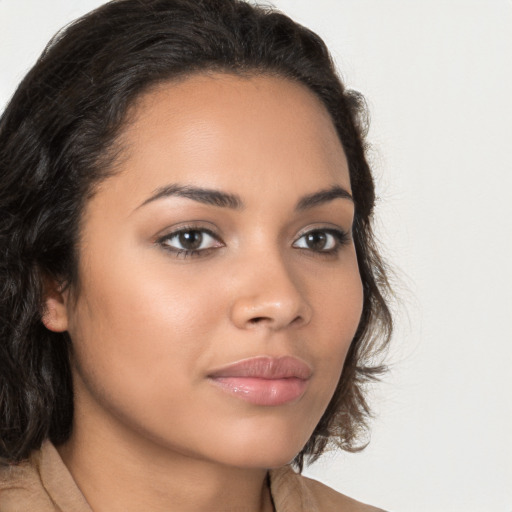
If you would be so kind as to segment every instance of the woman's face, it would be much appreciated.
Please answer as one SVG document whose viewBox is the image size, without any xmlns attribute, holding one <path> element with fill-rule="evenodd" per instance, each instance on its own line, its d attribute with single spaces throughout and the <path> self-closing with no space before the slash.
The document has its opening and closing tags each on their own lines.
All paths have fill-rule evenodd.
<svg viewBox="0 0 512 512">
<path fill-rule="evenodd" d="M 85 209 L 79 252 L 80 285 L 77 301 L 69 299 L 66 304 L 67 326 L 73 345 L 72 361 L 75 391 L 75 428 L 87 427 L 116 439 L 135 439 L 178 454 L 241 467 L 274 467 L 290 461 L 307 441 L 333 395 L 362 310 L 362 288 L 351 231 L 354 210 L 346 159 L 329 115 L 316 97 L 303 86 L 281 78 L 262 76 L 247 78 L 218 74 L 195 76 L 180 82 L 163 85 L 139 99 L 131 122 L 120 138 L 126 151 L 118 164 L 117 174 L 103 182 Z"/>
</svg>

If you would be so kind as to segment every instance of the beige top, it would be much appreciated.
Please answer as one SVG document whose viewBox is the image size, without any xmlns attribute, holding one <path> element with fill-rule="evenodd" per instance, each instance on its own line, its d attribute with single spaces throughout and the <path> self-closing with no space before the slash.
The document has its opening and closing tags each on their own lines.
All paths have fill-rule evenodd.
<svg viewBox="0 0 512 512">
<path fill-rule="evenodd" d="M 34 452 L 28 461 L 15 466 L 0 467 L 0 512 L 93 512 L 55 448 L 50 442 L 46 442 L 40 451 Z M 379 509 L 365 505 L 349 498 L 316 481 L 297 474 L 288 465 L 270 472 L 271 493 L 277 512 L 384 512 Z"/>
</svg>

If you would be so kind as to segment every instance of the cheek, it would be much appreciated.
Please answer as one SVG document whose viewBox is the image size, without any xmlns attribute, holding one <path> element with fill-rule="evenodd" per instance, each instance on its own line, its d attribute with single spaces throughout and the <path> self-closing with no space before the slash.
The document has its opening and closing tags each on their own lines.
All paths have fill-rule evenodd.
<svg viewBox="0 0 512 512">
<path fill-rule="evenodd" d="M 360 321 L 363 305 L 363 288 L 354 254 L 354 263 L 347 268 L 336 278 L 324 282 L 324 288 L 319 288 L 316 301 L 317 305 L 315 319 L 317 332 L 321 333 L 318 337 L 318 367 L 322 369 L 324 377 L 324 385 L 333 391 L 339 379 L 347 353 L 355 334 Z"/>
<path fill-rule="evenodd" d="M 211 301 L 210 284 L 203 281 L 200 287 L 194 280 L 178 279 L 170 274 L 168 265 L 147 264 L 134 258 L 129 261 L 111 261 L 108 267 L 90 264 L 87 279 L 83 284 L 77 307 L 71 316 L 70 334 L 73 341 L 76 363 L 80 368 L 82 374 L 91 374 L 91 380 L 101 381 L 101 385 L 116 388 L 129 386 L 133 383 L 140 389 L 147 387 L 146 392 L 154 392 L 150 387 L 155 386 L 157 377 L 163 379 L 162 386 L 167 386 L 171 375 L 175 382 L 184 374 L 191 373 L 203 356 L 208 334 L 214 329 L 216 320 L 220 318 L 218 302 Z"/>
</svg>

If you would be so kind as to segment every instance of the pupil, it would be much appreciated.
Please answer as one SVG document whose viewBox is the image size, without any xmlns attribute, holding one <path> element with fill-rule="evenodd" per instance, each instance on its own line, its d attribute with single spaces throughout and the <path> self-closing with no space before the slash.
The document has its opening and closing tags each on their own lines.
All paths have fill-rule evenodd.
<svg viewBox="0 0 512 512">
<path fill-rule="evenodd" d="M 201 246 L 203 236 L 201 232 L 197 231 L 188 231 L 180 233 L 179 237 L 179 241 L 182 246 L 183 247 L 188 250 L 194 250 Z"/>
<path fill-rule="evenodd" d="M 326 234 L 321 232 L 314 232 L 316 233 L 311 233 L 307 235 L 306 241 L 309 248 L 316 250 L 320 250 L 324 248 L 326 244 L 327 238 Z"/>
</svg>

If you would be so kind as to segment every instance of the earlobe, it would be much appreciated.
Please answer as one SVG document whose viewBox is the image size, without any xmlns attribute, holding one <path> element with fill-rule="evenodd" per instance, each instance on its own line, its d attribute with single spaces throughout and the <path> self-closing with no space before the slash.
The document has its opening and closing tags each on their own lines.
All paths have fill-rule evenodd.
<svg viewBox="0 0 512 512">
<path fill-rule="evenodd" d="M 42 313 L 42 322 L 47 329 L 54 332 L 65 332 L 68 328 L 67 299 L 67 292 L 61 290 L 61 287 L 57 285 L 57 283 L 45 279 L 45 286 L 46 290 L 44 304 L 44 309 Z"/>
</svg>

